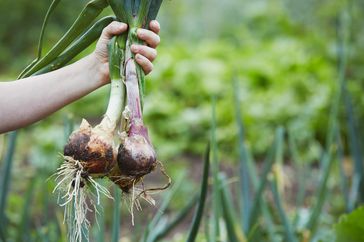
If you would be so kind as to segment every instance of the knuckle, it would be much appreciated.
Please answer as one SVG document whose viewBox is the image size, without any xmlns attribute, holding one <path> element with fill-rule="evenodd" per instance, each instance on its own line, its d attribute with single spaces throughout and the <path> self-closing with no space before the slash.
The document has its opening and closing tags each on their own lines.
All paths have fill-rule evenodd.
<svg viewBox="0 0 364 242">
<path fill-rule="evenodd" d="M 155 41 L 155 44 L 156 46 L 160 44 L 161 39 L 160 38 L 158 34 Z"/>
<path fill-rule="evenodd" d="M 143 65 L 143 66 L 147 64 L 146 62 L 146 58 L 142 55 L 141 54 L 137 54 L 136 58 L 138 63 L 141 65 Z"/>
<path fill-rule="evenodd" d="M 152 63 L 150 62 L 149 61 L 148 69 L 148 73 L 150 73 L 152 71 L 154 67 Z"/>
<path fill-rule="evenodd" d="M 147 47 L 143 45 L 139 45 L 141 46 L 138 46 L 138 50 L 144 55 L 146 54 L 144 53 L 148 53 Z"/>
<path fill-rule="evenodd" d="M 143 71 L 144 69 L 145 74 L 149 74 L 153 69 L 153 64 L 149 63 L 151 64 L 149 64 L 145 66 L 144 65 Z"/>
<path fill-rule="evenodd" d="M 112 27 L 110 25 L 106 27 L 102 30 L 102 35 L 104 36 L 108 36 L 110 31 L 110 27 Z"/>
<path fill-rule="evenodd" d="M 109 26 L 115 27 L 116 26 L 119 24 L 117 20 L 116 22 L 115 20 L 111 22 Z"/>
<path fill-rule="evenodd" d="M 151 30 L 152 28 L 154 32 L 159 32 L 160 28 L 160 24 L 159 23 L 157 20 L 152 20 L 151 25 L 150 23 Z"/>
<path fill-rule="evenodd" d="M 151 56 L 152 60 L 154 60 L 157 56 L 157 50 L 156 49 L 152 49 Z"/>
</svg>

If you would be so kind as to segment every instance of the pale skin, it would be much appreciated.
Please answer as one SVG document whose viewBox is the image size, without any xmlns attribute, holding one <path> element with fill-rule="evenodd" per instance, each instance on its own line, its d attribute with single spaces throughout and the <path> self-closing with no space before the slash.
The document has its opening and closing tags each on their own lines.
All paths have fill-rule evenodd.
<svg viewBox="0 0 364 242">
<path fill-rule="evenodd" d="M 78 61 L 72 64 L 58 70 L 44 74 L 8 82 L 0 82 L 0 134 L 21 128 L 43 119 L 58 110 L 76 100 L 105 85 L 110 83 L 109 74 L 107 45 L 112 36 L 125 32 L 128 28 L 126 24 L 115 21 L 105 27 L 98 41 L 94 52 Z M 150 30 L 142 29 L 138 29 L 137 33 L 138 37 L 146 43 L 146 45 L 134 45 L 130 48 L 135 54 L 136 61 L 143 69 L 146 74 L 150 73 L 153 68 L 152 61 L 156 58 L 157 54 L 156 48 L 160 42 L 159 33 L 160 27 L 158 22 L 154 20 L 150 22 Z"/>
</svg>

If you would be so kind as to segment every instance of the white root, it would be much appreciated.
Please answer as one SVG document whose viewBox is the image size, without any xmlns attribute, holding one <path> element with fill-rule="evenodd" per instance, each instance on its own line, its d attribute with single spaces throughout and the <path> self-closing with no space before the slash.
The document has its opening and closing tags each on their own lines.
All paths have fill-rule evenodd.
<svg viewBox="0 0 364 242">
<path fill-rule="evenodd" d="M 64 207 L 64 221 L 68 224 L 70 229 L 68 232 L 69 241 L 74 242 L 81 242 L 84 236 L 88 242 L 88 233 L 90 225 L 90 222 L 87 218 L 87 212 L 95 212 L 95 218 L 98 212 L 97 207 L 101 206 L 100 195 L 102 194 L 108 198 L 113 199 L 110 193 L 106 188 L 99 184 L 85 172 L 81 163 L 69 156 L 64 156 L 64 162 L 57 170 L 55 174 L 56 178 L 55 179 L 57 183 L 53 191 L 54 192 L 58 191 L 59 195 L 59 202 L 60 206 Z M 93 209 L 89 207 L 88 202 L 92 205 Z"/>
<path fill-rule="evenodd" d="M 138 212 L 142 210 L 142 208 L 139 197 L 140 198 L 141 198 L 149 204 L 153 206 L 155 206 L 156 203 L 154 199 L 149 195 L 153 193 L 153 192 L 149 193 L 149 192 L 145 190 L 144 185 L 137 182 L 139 181 L 128 176 L 118 176 L 114 178 L 119 178 L 114 182 L 116 183 L 124 180 L 128 181 L 132 183 L 132 187 L 128 193 L 124 192 L 122 198 L 123 202 L 126 206 L 131 216 L 132 224 L 134 227 L 134 206 Z"/>
</svg>

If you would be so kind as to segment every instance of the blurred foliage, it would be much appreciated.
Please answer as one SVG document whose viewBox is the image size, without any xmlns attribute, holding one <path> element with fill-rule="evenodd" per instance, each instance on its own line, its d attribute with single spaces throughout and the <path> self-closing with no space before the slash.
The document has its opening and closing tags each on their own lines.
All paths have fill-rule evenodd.
<svg viewBox="0 0 364 242">
<path fill-rule="evenodd" d="M 353 103 L 358 135 L 362 133 L 364 122 L 364 98 L 363 94 L 364 82 L 364 31 L 362 24 L 364 17 L 364 3 L 360 0 L 306 0 L 265 0 L 249 1 L 189 0 L 179 1 L 164 1 L 159 18 L 162 28 L 160 45 L 154 71 L 147 79 L 147 94 L 145 100 L 145 118 L 160 159 L 166 162 L 173 179 L 187 167 L 190 171 L 189 178 L 201 179 L 200 174 L 195 175 L 196 155 L 202 154 L 209 136 L 211 112 L 211 95 L 217 95 L 217 140 L 223 168 L 229 169 L 226 161 L 237 163 L 237 130 L 233 105 L 233 86 L 231 82 L 233 76 L 239 83 L 239 98 L 245 131 L 246 145 L 259 162 L 271 146 L 276 127 L 282 125 L 294 136 L 297 143 L 299 160 L 307 163 L 320 160 L 326 135 L 330 105 L 337 89 L 336 23 L 338 14 L 345 4 L 349 4 L 349 28 L 347 84 Z M 51 233 L 53 238 L 64 234 L 61 209 L 54 209 L 56 197 L 52 195 L 53 182 L 44 183 L 45 179 L 57 169 L 60 159 L 57 155 L 62 149 L 64 142 L 64 119 L 70 115 L 78 124 L 83 117 L 96 124 L 106 108 L 109 88 L 105 86 L 42 121 L 20 131 L 13 167 L 11 193 L 9 198 L 7 214 L 12 225 L 20 226 L 23 216 L 39 218 L 30 225 L 42 229 L 35 236 Z M 50 1 L 0 0 L 0 80 L 15 79 L 20 70 L 35 57 L 37 43 L 42 21 Z M 71 24 L 86 1 L 63 0 L 52 17 L 46 33 L 45 49 L 49 49 Z M 180 191 L 172 201 L 170 210 L 174 211 L 184 206 L 184 198 L 194 191 L 193 179 L 186 179 Z M 32 177 L 41 174 L 33 186 L 37 193 L 29 199 L 33 205 L 30 214 L 21 214 L 22 208 L 29 205 L 25 203 L 24 196 Z M 330 211 L 342 211 L 343 202 L 333 194 L 329 203 Z M 343 154 L 350 164 L 347 133 L 342 126 Z M 297 209 L 298 227 L 308 219 L 307 209 Z M 309 170 L 311 180 L 307 179 L 306 187 L 314 187 L 318 172 Z M 321 215 L 324 224 L 331 224 L 336 219 L 326 213 Z M 328 182 L 331 191 L 336 189 L 337 181 L 332 177 Z M 111 211 L 105 215 L 105 226 L 111 225 Z M 186 235 L 175 234 L 174 241 L 184 241 Z M 341 122 L 346 119 L 345 109 L 340 112 Z M 123 227 L 121 234 L 131 236 L 127 228 Z M 0 135 L 0 159 L 4 145 Z M 47 226 L 47 216 L 56 218 Z M 317 232 L 323 239 L 328 230 Z M 91 46 L 78 59 L 93 50 Z M 294 179 L 294 174 L 287 175 L 287 179 Z M 128 219 L 126 208 L 122 215 Z M 50 215 L 42 214 L 49 208 Z M 136 222 L 144 223 L 142 216 Z M 106 207 L 111 205 L 111 201 L 106 201 Z M 17 231 L 11 230 L 12 235 L 16 236 Z M 312 199 L 306 199 L 305 204 L 310 203 Z M 152 216 L 146 212 L 148 220 Z M 105 15 L 111 12 L 106 10 Z"/>
</svg>

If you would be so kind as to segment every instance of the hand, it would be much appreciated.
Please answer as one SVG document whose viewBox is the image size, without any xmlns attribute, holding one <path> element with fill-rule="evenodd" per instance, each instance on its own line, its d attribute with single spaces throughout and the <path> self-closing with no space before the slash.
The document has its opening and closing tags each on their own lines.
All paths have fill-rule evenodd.
<svg viewBox="0 0 364 242">
<path fill-rule="evenodd" d="M 160 30 L 160 24 L 155 20 L 151 21 L 149 26 L 151 30 L 143 29 L 138 29 L 137 34 L 138 38 L 145 41 L 146 45 L 132 45 L 131 48 L 132 51 L 135 55 L 136 61 L 142 68 L 147 75 L 152 71 L 153 67 L 152 60 L 153 62 L 157 55 L 156 47 L 160 44 L 160 38 L 158 34 Z M 115 35 L 121 34 L 127 30 L 128 26 L 124 23 L 114 21 L 105 27 L 97 43 L 95 51 L 92 53 L 101 66 L 101 72 L 105 79 L 109 82 L 108 57 L 108 50 L 107 46 L 111 38 Z"/>
</svg>

